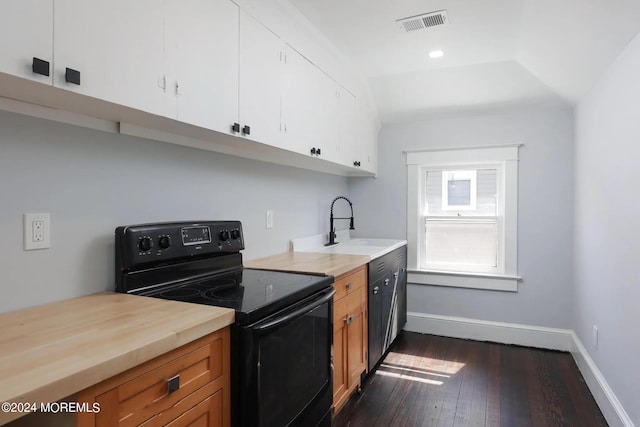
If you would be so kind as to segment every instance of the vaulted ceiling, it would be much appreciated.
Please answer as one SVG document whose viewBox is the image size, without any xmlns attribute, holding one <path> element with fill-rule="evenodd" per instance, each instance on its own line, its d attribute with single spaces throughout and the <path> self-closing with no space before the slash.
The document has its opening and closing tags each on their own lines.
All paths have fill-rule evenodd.
<svg viewBox="0 0 640 427">
<path fill-rule="evenodd" d="M 383 122 L 403 121 L 427 114 L 523 103 L 576 104 L 640 30 L 640 0 L 288 0 L 345 55 L 351 59 L 359 70 L 368 80 Z M 448 24 L 409 32 L 400 29 L 395 20 L 440 10 L 447 10 Z M 434 59 L 429 58 L 429 51 L 443 50 L 444 56 Z"/>
</svg>

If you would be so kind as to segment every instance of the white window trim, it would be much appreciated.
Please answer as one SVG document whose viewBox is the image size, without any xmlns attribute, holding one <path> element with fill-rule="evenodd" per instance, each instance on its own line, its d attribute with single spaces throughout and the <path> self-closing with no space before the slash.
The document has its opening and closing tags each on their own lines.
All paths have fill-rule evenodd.
<svg viewBox="0 0 640 427">
<path fill-rule="evenodd" d="M 476 147 L 464 147 L 453 149 L 437 149 L 404 151 L 407 157 L 407 233 L 408 255 L 408 282 L 418 284 L 509 291 L 517 291 L 517 285 L 520 278 L 517 274 L 517 233 L 518 149 L 522 144 Z M 422 178 L 424 170 L 471 165 L 490 165 L 501 164 L 505 179 L 498 179 L 499 190 L 504 194 L 503 231 L 504 235 L 502 247 L 504 263 L 502 274 L 483 274 L 426 270 L 420 268 L 420 233 L 423 227 L 423 215 L 421 202 L 424 191 L 424 182 Z"/>
</svg>

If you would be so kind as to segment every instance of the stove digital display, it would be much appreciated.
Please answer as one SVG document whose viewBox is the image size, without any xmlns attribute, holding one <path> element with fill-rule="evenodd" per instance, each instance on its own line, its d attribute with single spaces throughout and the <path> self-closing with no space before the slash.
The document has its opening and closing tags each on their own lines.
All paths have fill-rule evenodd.
<svg viewBox="0 0 640 427">
<path fill-rule="evenodd" d="M 210 230 L 208 226 L 195 226 L 193 227 L 186 227 L 182 228 L 182 241 L 184 246 L 197 245 L 207 243 L 211 243 L 211 234 Z"/>
</svg>

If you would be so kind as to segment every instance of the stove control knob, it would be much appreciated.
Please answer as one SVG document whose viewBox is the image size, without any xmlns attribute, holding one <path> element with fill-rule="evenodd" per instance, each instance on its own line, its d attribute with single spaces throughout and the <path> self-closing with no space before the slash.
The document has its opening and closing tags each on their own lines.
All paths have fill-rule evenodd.
<svg viewBox="0 0 640 427">
<path fill-rule="evenodd" d="M 161 236 L 159 240 L 159 244 L 160 248 L 165 249 L 169 248 L 171 245 L 171 237 L 168 235 L 163 235 L 165 236 Z"/>
<path fill-rule="evenodd" d="M 240 237 L 240 230 L 238 229 L 235 229 L 231 230 L 231 238 L 234 239 L 239 239 Z"/>
<path fill-rule="evenodd" d="M 147 237 L 143 237 L 145 238 L 140 239 L 138 243 L 138 246 L 141 251 L 148 251 L 153 247 L 153 243 L 151 239 Z"/>
<path fill-rule="evenodd" d="M 221 230 L 219 234 L 219 237 L 221 241 L 225 241 L 229 240 L 230 236 L 230 234 L 228 230 Z"/>
</svg>

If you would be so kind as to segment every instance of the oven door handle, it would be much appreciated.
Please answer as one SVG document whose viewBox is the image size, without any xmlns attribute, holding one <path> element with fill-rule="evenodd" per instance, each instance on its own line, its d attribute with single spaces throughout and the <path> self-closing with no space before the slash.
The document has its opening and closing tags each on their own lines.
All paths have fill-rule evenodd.
<svg viewBox="0 0 640 427">
<path fill-rule="evenodd" d="M 312 304 L 303 307 L 290 313 L 266 323 L 254 326 L 253 329 L 259 332 L 264 332 L 284 325 L 312 311 L 321 305 L 322 305 L 331 300 L 335 293 L 335 289 L 331 289 L 329 293 L 319 299 L 315 300 Z"/>
</svg>

